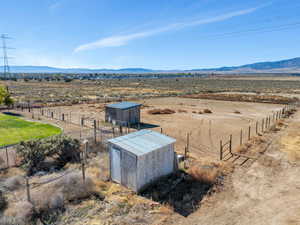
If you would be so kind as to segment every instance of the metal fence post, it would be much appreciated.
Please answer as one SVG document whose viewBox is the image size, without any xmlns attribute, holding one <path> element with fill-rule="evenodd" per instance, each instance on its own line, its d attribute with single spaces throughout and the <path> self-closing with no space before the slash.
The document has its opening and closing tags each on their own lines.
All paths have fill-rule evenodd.
<svg viewBox="0 0 300 225">
<path fill-rule="evenodd" d="M 224 159 L 223 158 L 223 147 L 222 140 L 220 140 L 220 160 Z"/>
<path fill-rule="evenodd" d="M 94 120 L 94 138 L 95 144 L 97 141 L 97 127 L 96 120 Z"/>
<path fill-rule="evenodd" d="M 229 145 L 229 149 L 231 155 L 232 153 L 232 133 L 230 136 Z"/>
</svg>

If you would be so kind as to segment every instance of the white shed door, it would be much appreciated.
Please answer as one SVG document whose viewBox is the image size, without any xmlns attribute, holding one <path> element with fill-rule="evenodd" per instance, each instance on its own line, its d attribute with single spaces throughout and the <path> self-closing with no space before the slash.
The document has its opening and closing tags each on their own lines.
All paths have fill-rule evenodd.
<svg viewBox="0 0 300 225">
<path fill-rule="evenodd" d="M 114 148 L 112 148 L 111 151 L 112 160 L 111 165 L 111 171 L 112 175 L 111 176 L 112 180 L 116 182 L 121 183 L 121 169 L 120 160 L 121 156 L 120 155 L 120 151 Z"/>
</svg>

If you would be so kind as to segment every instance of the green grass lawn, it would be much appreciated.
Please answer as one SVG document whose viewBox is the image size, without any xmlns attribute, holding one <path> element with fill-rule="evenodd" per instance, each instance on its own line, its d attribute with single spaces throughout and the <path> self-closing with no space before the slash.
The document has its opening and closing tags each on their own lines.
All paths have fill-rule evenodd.
<svg viewBox="0 0 300 225">
<path fill-rule="evenodd" d="M 0 147 L 5 145 L 16 144 L 22 141 L 25 141 L 33 139 L 38 139 L 47 137 L 62 133 L 61 132 L 61 129 L 52 125 L 35 122 L 26 121 L 20 117 L 2 114 L 0 112 Z"/>
</svg>

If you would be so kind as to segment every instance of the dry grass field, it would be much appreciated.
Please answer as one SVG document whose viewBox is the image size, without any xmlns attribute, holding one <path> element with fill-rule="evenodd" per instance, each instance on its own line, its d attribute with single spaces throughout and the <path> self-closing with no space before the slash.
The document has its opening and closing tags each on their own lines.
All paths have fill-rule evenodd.
<svg viewBox="0 0 300 225">
<path fill-rule="evenodd" d="M 71 82 L 57 81 L 34 81 L 30 80 L 26 82 L 22 80 L 17 81 L 0 81 L 0 85 L 4 84 L 8 86 L 14 97 L 18 100 L 22 101 L 41 102 L 39 103 L 52 102 L 53 104 L 74 103 L 89 101 L 101 101 L 99 102 L 129 98 L 142 98 L 160 96 L 174 96 L 187 94 L 208 93 L 223 92 L 264 93 L 272 94 L 281 93 L 300 94 L 300 79 L 296 77 L 242 77 L 238 77 L 202 78 L 185 78 L 163 79 L 132 79 L 112 79 L 93 81 L 75 80 Z"/>
</svg>

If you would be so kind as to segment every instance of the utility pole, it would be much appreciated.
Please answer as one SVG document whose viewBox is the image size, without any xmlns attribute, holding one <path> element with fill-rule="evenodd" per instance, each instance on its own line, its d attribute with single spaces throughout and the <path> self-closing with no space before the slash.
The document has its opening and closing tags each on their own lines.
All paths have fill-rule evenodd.
<svg viewBox="0 0 300 225">
<path fill-rule="evenodd" d="M 8 59 L 9 58 L 7 52 L 8 49 L 12 49 L 8 47 L 7 48 L 6 41 L 8 39 L 12 39 L 5 34 L 2 34 L 0 37 L 2 40 L 3 59 L 3 77 L 7 79 L 11 78 L 10 77 L 10 70 L 9 66 Z"/>
</svg>

